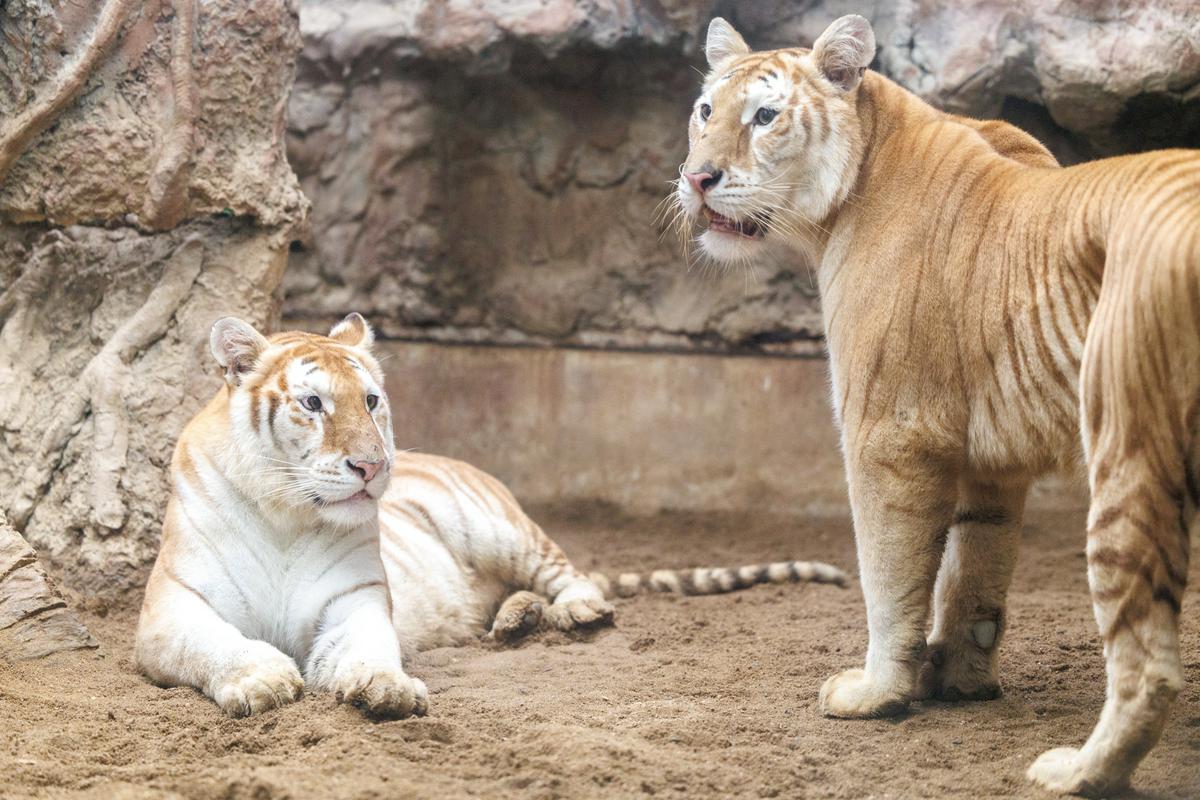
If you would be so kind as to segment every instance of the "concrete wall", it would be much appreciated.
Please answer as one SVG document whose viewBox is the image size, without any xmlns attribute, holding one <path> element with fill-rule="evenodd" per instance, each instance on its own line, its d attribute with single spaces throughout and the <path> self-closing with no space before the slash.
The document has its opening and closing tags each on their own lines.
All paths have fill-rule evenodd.
<svg viewBox="0 0 1200 800">
<path fill-rule="evenodd" d="M 387 342 L 378 345 L 388 374 L 398 446 L 457 457 L 481 467 L 505 481 L 523 503 L 538 504 L 600 500 L 617 504 L 624 512 L 651 513 L 666 508 L 702 511 L 758 508 L 777 512 L 846 513 L 848 507 L 840 451 L 827 396 L 827 364 L 824 359 L 639 353 L 570 349 L 457 346 Z M 1038 487 L 1032 503 L 1045 506 L 1081 506 L 1084 498 L 1077 485 L 1055 480 Z"/>
</svg>

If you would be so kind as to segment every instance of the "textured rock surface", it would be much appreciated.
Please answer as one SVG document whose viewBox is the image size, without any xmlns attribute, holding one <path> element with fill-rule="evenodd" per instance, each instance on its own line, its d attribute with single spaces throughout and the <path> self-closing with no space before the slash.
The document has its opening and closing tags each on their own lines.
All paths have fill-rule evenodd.
<svg viewBox="0 0 1200 800">
<path fill-rule="evenodd" d="M 97 646 L 85 627 L 69 609 L 40 564 L 33 549 L 5 520 L 0 513 L 0 659 L 17 660 L 36 658 L 65 650 L 92 648 Z"/>
<path fill-rule="evenodd" d="M 986 0 L 947 4 L 924 0 L 913 4 L 911 13 L 896 15 L 888 46 L 882 53 L 883 68 L 912 90 L 948 110 L 979 116 L 1000 116 L 1008 105 L 1019 123 L 1028 112 L 1021 104 L 1042 105 L 1059 131 L 1044 131 L 1063 157 L 1086 157 L 1172 146 L 1200 147 L 1200 17 L 1194 0 L 1145 0 L 1141 2 L 1042 2 L 1038 0 L 999 3 Z"/>
<path fill-rule="evenodd" d="M 292 102 L 290 156 L 314 205 L 314 235 L 307 252 L 294 254 L 288 276 L 289 314 L 297 325 L 320 325 L 303 317 L 337 317 L 352 308 L 366 313 L 387 335 L 458 341 L 569 343 L 590 345 L 707 347 L 752 340 L 763 332 L 761 317 L 772 317 L 768 333 L 776 341 L 809 339 L 819 331 L 810 276 L 799 265 L 762 266 L 754 275 L 689 272 L 673 234 L 662 236 L 653 221 L 678 157 L 678 121 L 690 100 L 663 103 L 662 86 L 673 82 L 686 99 L 695 74 L 653 57 L 630 63 L 588 57 L 576 61 L 579 75 L 531 77 L 528 81 L 511 73 L 480 76 L 380 77 L 353 84 L 301 84 Z M 540 62 L 522 69 L 555 68 Z"/>
<path fill-rule="evenodd" d="M 654 223 L 655 210 L 686 151 L 684 123 L 696 90 L 699 37 L 712 14 L 726 15 L 759 47 L 807 44 L 835 17 L 850 12 L 869 15 L 878 31 L 880 69 L 939 106 L 980 116 L 1006 116 L 1042 137 L 1067 162 L 1131 148 L 1200 143 L 1200 17 L 1186 0 L 1120 4 L 1019 2 L 893 3 L 871 0 L 615 3 L 432 0 L 428 2 L 314 2 L 302 3 L 303 56 L 289 111 L 288 150 L 313 206 L 313 234 L 288 271 L 285 315 L 297 324 L 324 324 L 352 307 L 370 314 L 388 336 L 420 339 L 799 353 L 819 349 L 820 316 L 809 274 L 799 260 L 784 253 L 752 274 L 710 274 L 688 267 L 677 243 Z"/>
<path fill-rule="evenodd" d="M 186 87 L 175 87 L 174 79 L 186 80 L 171 54 L 175 42 L 183 37 L 172 2 L 127 3 L 130 9 L 109 54 L 88 77 L 77 101 L 54 119 L 54 124 L 31 143 L 0 184 L 0 216 L 11 221 L 43 221 L 59 225 L 118 222 L 143 213 L 150 186 L 163 161 L 175 127 L 193 125 L 185 216 L 220 214 L 252 217 L 263 225 L 289 224 L 306 204 L 283 154 L 280 106 L 290 89 L 298 35 L 294 12 L 283 0 L 227 1 L 192 5 L 196 0 L 176 0 L 175 7 L 193 9 L 192 48 L 185 48 L 191 79 Z M 91 38 L 100 4 L 40 0 L 0 7 L 0 120 L 11 121 L 18 112 L 45 95 Z M 181 90 L 195 94 L 196 108 L 188 120 L 179 111 Z M 0 136 L 8 129 L 0 122 Z"/>
<path fill-rule="evenodd" d="M 307 208 L 283 149 L 283 114 L 300 40 L 296 10 L 281 0 L 71 3 L 35 0 L 0 7 L 0 261 L 0 507 L 72 591 L 100 601 L 139 586 L 155 551 L 168 489 L 166 468 L 178 430 L 219 384 L 207 353 L 207 330 L 215 318 L 232 312 L 269 326 L 278 315 L 278 290 L 291 239 Z"/>
</svg>

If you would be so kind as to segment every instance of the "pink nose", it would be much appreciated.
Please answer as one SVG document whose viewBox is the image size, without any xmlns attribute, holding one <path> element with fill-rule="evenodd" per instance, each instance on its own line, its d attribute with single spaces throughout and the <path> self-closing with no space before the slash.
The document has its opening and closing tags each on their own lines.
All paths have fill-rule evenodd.
<svg viewBox="0 0 1200 800">
<path fill-rule="evenodd" d="M 697 193 L 703 194 L 704 190 L 704 182 L 708 180 L 712 177 L 710 173 L 702 172 L 684 172 L 683 176 Z"/>
<path fill-rule="evenodd" d="M 383 464 L 383 461 L 370 461 L 362 460 L 352 461 L 347 458 L 347 464 L 352 472 L 356 473 L 366 482 L 370 482 L 379 471 Z"/>
<path fill-rule="evenodd" d="M 720 181 L 723 171 L 719 170 L 715 172 L 684 172 L 683 176 L 698 194 L 702 194 L 708 189 Z"/>
</svg>

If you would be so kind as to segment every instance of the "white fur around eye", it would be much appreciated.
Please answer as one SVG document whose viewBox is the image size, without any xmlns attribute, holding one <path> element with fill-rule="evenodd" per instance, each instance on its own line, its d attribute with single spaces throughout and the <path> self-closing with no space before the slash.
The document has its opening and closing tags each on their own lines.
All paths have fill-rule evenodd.
<svg viewBox="0 0 1200 800">
<path fill-rule="evenodd" d="M 766 107 L 780 110 L 785 107 L 786 99 L 774 82 L 768 83 L 760 81 L 755 81 L 755 85 L 748 89 L 746 93 L 740 119 L 742 124 L 747 125 L 753 122 L 755 116 L 760 108 Z"/>
</svg>

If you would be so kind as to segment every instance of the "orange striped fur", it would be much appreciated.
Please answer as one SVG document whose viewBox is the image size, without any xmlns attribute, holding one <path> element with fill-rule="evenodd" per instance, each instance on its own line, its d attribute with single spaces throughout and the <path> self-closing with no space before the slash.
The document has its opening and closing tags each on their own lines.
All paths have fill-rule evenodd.
<svg viewBox="0 0 1200 800">
<path fill-rule="evenodd" d="M 751 261 L 769 248 L 789 248 L 813 259 L 822 295 L 835 415 L 841 431 L 868 615 L 869 644 L 865 667 L 833 676 L 820 691 L 821 708 L 830 716 L 865 717 L 896 713 L 917 697 L 989 699 L 999 694 L 997 658 L 1027 488 L 1037 475 L 1086 462 L 1092 497 L 1088 528 L 1088 572 L 1109 670 L 1108 700 L 1096 729 L 1083 748 L 1051 750 L 1030 769 L 1029 778 L 1052 790 L 1099 794 L 1122 788 L 1161 733 L 1168 708 L 1183 683 L 1176 631 L 1188 565 L 1189 531 L 1200 497 L 1200 151 L 1178 150 L 1131 155 L 1062 169 L 1036 140 L 1003 122 L 981 122 L 940 112 L 867 67 L 875 52 L 874 36 L 865 18 L 845 17 L 832 24 L 810 49 L 752 53 L 728 23 L 714 19 L 707 47 L 711 69 L 689 125 L 690 150 L 675 198 L 682 224 L 705 223 L 697 243 L 709 257 L 725 262 Z"/>
</svg>

